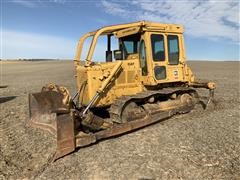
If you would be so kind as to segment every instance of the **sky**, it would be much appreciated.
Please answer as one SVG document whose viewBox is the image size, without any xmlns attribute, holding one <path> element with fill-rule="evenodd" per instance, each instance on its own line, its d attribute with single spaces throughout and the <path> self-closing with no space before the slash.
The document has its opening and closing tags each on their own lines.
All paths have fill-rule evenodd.
<svg viewBox="0 0 240 180">
<path fill-rule="evenodd" d="M 222 61 L 231 60 L 239 60 L 240 43 L 239 32 L 240 21 L 239 20 L 239 1 L 235 0 L 218 0 L 214 1 L 210 0 L 203 1 L 197 0 L 137 0 L 93 0 L 95 1 L 87 0 L 1 0 L 1 6 L 0 12 L 1 20 L 1 48 L 0 59 L 31 58 L 44 58 L 48 59 L 52 58 L 73 59 L 75 54 L 77 43 L 80 37 L 87 32 L 92 31 L 104 26 L 143 20 L 165 23 L 183 24 L 185 31 L 185 42 L 187 57 L 190 60 L 218 60 Z M 106 46 L 101 40 L 93 56 L 94 59 L 105 55 Z M 85 55 L 87 50 L 84 50 Z"/>
</svg>

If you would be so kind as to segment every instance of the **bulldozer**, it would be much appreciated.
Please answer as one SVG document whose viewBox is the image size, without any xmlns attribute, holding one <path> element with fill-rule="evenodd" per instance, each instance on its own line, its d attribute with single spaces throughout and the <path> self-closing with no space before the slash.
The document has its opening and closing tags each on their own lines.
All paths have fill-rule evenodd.
<svg viewBox="0 0 240 180">
<path fill-rule="evenodd" d="M 92 32 L 87 33 L 81 37 L 78 43 L 76 54 L 73 62 L 75 70 L 75 74 L 77 91 L 72 97 L 66 87 L 50 83 L 43 87 L 41 92 L 29 94 L 29 109 L 30 117 L 26 125 L 33 127 L 37 127 L 49 131 L 57 140 L 57 148 L 54 160 L 58 159 L 73 152 L 81 147 L 96 143 L 100 140 L 130 132 L 166 119 L 178 114 L 187 113 L 194 109 L 195 105 L 200 104 L 205 108 L 213 101 L 214 95 L 215 83 L 208 81 L 201 81 L 196 78 L 187 64 L 185 51 L 183 34 L 184 30 L 182 25 L 170 24 L 166 24 L 144 21 L 108 26 L 104 27 Z M 100 36 L 106 38 L 106 55 L 104 62 L 93 61 L 93 54 Z M 80 58 L 83 51 L 83 45 L 89 37 L 92 40 L 85 60 Z M 199 87 L 209 91 L 209 95 L 204 99 L 200 96 L 197 90 Z M 112 38 L 117 39 L 117 49 L 112 49 Z"/>
</svg>

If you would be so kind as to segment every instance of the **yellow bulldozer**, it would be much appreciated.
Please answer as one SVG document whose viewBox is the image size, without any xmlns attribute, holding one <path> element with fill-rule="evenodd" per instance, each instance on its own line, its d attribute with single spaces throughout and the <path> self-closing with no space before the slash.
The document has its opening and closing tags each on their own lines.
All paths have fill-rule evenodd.
<svg viewBox="0 0 240 180">
<path fill-rule="evenodd" d="M 72 98 L 66 87 L 53 84 L 49 84 L 43 87 L 41 92 L 35 93 L 29 95 L 29 103 L 30 119 L 27 123 L 27 125 L 44 129 L 56 136 L 57 142 L 57 150 L 54 159 L 62 157 L 72 152 L 77 148 L 89 145 L 103 139 L 111 137 L 135 130 L 173 116 L 173 115 L 190 112 L 196 104 L 201 104 L 206 108 L 213 100 L 215 83 L 211 82 L 203 82 L 196 79 L 188 65 L 186 63 L 186 59 L 183 34 L 183 26 L 172 24 L 165 24 L 143 21 L 104 27 L 92 32 L 87 33 L 80 38 L 74 62 L 76 82 L 78 91 Z M 106 36 L 106 57 L 105 62 L 94 62 L 92 58 L 99 36 Z M 80 59 L 84 43 L 88 38 L 92 38 L 87 57 L 84 62 Z M 196 90 L 198 88 L 204 88 L 209 90 L 209 96 L 203 100 Z M 112 50 L 112 41 L 113 35 L 119 44 L 117 49 Z"/>
</svg>

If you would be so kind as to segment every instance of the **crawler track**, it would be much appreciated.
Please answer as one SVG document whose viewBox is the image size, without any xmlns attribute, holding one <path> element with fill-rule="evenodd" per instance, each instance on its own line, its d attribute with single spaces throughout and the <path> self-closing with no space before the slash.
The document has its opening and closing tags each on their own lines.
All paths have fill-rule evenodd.
<svg viewBox="0 0 240 180">
<path fill-rule="evenodd" d="M 172 107 L 168 109 L 163 110 L 158 108 L 154 108 L 152 109 L 150 104 L 150 108 L 146 109 L 145 115 L 140 115 L 139 118 L 122 123 L 120 119 L 113 120 L 119 122 L 114 122 L 112 126 L 107 129 L 99 131 L 95 133 L 82 134 L 82 135 L 76 137 L 76 147 L 82 147 L 94 143 L 99 140 L 111 137 L 135 130 L 149 125 L 165 119 L 171 117 L 176 114 L 181 113 L 186 113 L 192 110 L 197 102 L 196 100 L 189 103 L 183 103 L 179 105 L 174 108 Z M 111 117 L 117 118 L 121 118 L 122 111 L 129 102 L 133 102 L 142 103 L 152 97 L 158 97 L 162 96 L 163 97 L 170 96 L 175 93 L 178 95 L 187 94 L 192 94 L 197 95 L 196 91 L 192 89 L 188 88 L 167 88 L 169 89 L 164 89 L 160 91 L 150 91 L 136 95 L 137 96 L 125 97 L 119 99 L 114 103 L 114 107 L 111 107 L 110 114 L 111 112 Z M 143 106 L 148 108 L 147 102 Z M 198 99 L 197 97 L 192 99 Z M 134 114 L 134 112 L 131 113 Z"/>
<path fill-rule="evenodd" d="M 173 88 L 165 88 L 160 90 L 154 91 L 147 91 L 131 96 L 124 96 L 116 100 L 111 106 L 109 110 L 110 116 L 110 117 L 113 122 L 122 123 L 122 113 L 127 104 L 128 104 L 131 102 L 133 102 L 143 104 L 147 103 L 148 99 L 150 99 L 151 97 L 155 97 L 153 98 L 157 99 L 169 97 L 173 94 L 176 93 L 177 95 L 186 93 L 191 94 L 195 94 L 195 96 L 198 96 L 196 91 L 193 89 L 185 87 L 175 87 Z"/>
</svg>

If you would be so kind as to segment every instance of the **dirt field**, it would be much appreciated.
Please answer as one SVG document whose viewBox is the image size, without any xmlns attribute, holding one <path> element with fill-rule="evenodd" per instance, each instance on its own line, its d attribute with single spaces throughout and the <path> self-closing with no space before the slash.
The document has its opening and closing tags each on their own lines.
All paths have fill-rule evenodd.
<svg viewBox="0 0 240 180">
<path fill-rule="evenodd" d="M 75 83 L 73 77 L 73 62 L 65 61 L 47 62 L 24 62 L 2 63 L 2 84 L 6 84 L 10 87 L 0 90 L 0 179 L 14 179 L 18 178 L 39 179 L 240 179 L 240 141 L 239 86 L 240 74 L 238 62 L 191 62 L 189 63 L 196 75 L 202 79 L 210 79 L 217 83 L 217 89 L 215 94 L 217 105 L 214 110 L 212 109 L 204 111 L 198 108 L 189 114 L 180 115 L 162 122 L 123 136 L 112 139 L 105 140 L 92 146 L 81 149 L 53 163 L 49 162 L 54 152 L 55 146 L 55 141 L 48 133 L 40 130 L 25 128 L 25 122 L 28 117 L 28 93 L 39 91 L 47 82 L 53 82 L 67 86 L 73 95 L 75 88 Z"/>
</svg>

